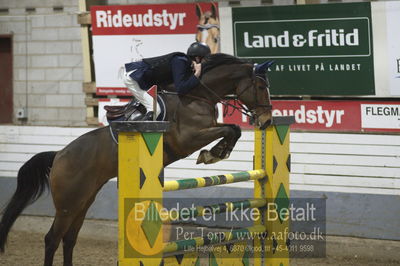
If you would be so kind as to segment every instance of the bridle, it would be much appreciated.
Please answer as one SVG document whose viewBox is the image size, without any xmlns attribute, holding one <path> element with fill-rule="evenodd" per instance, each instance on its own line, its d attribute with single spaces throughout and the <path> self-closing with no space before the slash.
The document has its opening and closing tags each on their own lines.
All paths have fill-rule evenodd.
<svg viewBox="0 0 400 266">
<path fill-rule="evenodd" d="M 269 83 L 266 78 L 265 78 L 261 76 L 256 74 L 255 77 L 261 80 L 265 83 L 265 89 L 267 90 L 268 94 L 269 98 L 270 96 L 269 87 Z M 267 111 L 273 110 L 272 109 L 272 104 L 270 103 L 266 104 L 258 103 L 256 104 L 256 108 L 258 107 L 262 107 L 267 109 Z M 255 101 L 256 103 L 258 98 L 257 96 L 258 90 L 256 87 L 255 91 L 256 91 L 254 95 L 255 95 Z M 253 82 L 254 83 L 255 83 L 254 79 Z M 262 115 L 264 113 L 263 111 Z M 254 85 L 255 87 L 255 84 Z"/>
<path fill-rule="evenodd" d="M 216 93 L 209 87 L 205 83 L 200 80 L 200 84 L 212 94 L 213 94 L 222 105 L 231 107 L 234 109 L 230 115 L 232 115 L 234 111 L 238 111 L 244 115 L 248 116 L 251 120 L 255 117 L 258 117 L 267 112 L 273 109 L 271 104 L 265 104 L 257 103 L 258 96 L 258 91 L 256 87 L 256 82 L 253 77 L 253 86 L 251 86 L 255 88 L 254 101 L 258 104 L 256 104 L 254 108 L 250 109 L 243 104 L 239 102 L 239 98 L 243 93 L 247 91 L 249 87 L 246 88 L 236 95 L 229 96 L 228 98 L 223 98 Z M 193 99 L 202 101 L 208 104 L 213 108 L 215 108 L 215 104 L 209 100 L 201 97 L 195 96 L 188 94 L 182 96 Z M 253 76 L 265 82 L 265 87 L 268 91 L 269 96 L 269 88 L 268 83 L 266 79 L 258 75 Z M 256 114 L 256 110 L 259 106 L 267 109 L 260 114 Z M 171 92 L 163 90 L 160 93 L 174 95 L 178 95 L 178 92 Z M 236 104 L 231 104 L 228 100 L 234 100 Z"/>
<path fill-rule="evenodd" d="M 209 30 L 214 28 L 218 30 L 220 29 L 218 24 L 210 24 L 208 23 L 204 25 L 197 25 L 197 28 L 200 35 L 201 33 L 200 39 L 196 38 L 199 42 L 205 41 L 204 38 L 205 38 L 203 34 L 205 34 L 202 32 L 208 32 Z M 220 41 L 220 37 L 219 34 L 216 36 L 211 36 L 213 41 L 213 42 L 217 43 Z M 207 37 L 209 34 L 210 33 L 207 33 Z"/>
<path fill-rule="evenodd" d="M 260 116 L 266 112 L 272 110 L 272 105 L 270 104 L 271 103 L 267 104 L 258 103 L 258 90 L 256 87 L 256 79 L 253 78 L 253 87 L 255 91 L 254 96 L 254 102 L 257 104 L 253 107 L 255 108 L 250 109 L 246 106 L 238 101 L 241 95 L 245 92 L 250 88 L 250 86 L 244 89 L 238 94 L 231 97 L 227 100 L 223 98 L 216 93 L 210 88 L 200 80 L 200 84 L 205 88 L 217 98 L 219 102 L 225 106 L 229 106 L 245 115 L 251 118 Z M 270 95 L 269 92 L 269 88 L 268 83 L 266 79 L 258 75 L 254 75 L 254 77 L 264 81 L 265 85 L 265 87 L 268 91 L 268 95 Z M 258 107 L 262 107 L 266 109 L 265 111 L 260 114 L 256 114 L 256 110 Z M 228 102 L 228 101 L 233 99 L 238 106 L 235 105 Z"/>
<path fill-rule="evenodd" d="M 199 31 L 208 30 L 212 28 L 217 28 L 219 31 L 219 25 L 217 24 L 210 24 L 209 23 L 202 25 L 198 24 L 197 27 Z"/>
</svg>

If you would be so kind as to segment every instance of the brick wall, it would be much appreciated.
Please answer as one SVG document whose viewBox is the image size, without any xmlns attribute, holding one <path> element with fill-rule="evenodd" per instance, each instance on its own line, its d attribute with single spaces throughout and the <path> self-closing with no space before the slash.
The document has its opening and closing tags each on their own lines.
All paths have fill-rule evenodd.
<svg viewBox="0 0 400 266">
<path fill-rule="evenodd" d="M 11 34 L 13 39 L 13 68 L 14 114 L 18 108 L 26 108 L 28 116 L 27 121 L 14 119 L 15 124 L 73 126 L 86 126 L 86 107 L 84 103 L 84 94 L 82 90 L 83 73 L 82 68 L 82 56 L 80 27 L 77 23 L 78 1 L 54 1 L 0 1 L 0 34 Z"/>
</svg>

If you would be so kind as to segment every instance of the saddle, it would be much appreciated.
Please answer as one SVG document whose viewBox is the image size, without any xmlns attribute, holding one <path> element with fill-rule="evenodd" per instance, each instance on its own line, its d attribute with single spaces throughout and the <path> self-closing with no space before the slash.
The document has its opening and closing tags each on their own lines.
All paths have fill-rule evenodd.
<svg viewBox="0 0 400 266">
<path fill-rule="evenodd" d="M 119 106 L 112 106 L 108 105 L 103 107 L 106 111 L 106 117 L 109 123 L 113 121 L 135 121 L 135 119 L 139 117 L 143 114 L 145 114 L 146 110 L 144 106 L 140 102 L 133 98 L 130 102 L 125 105 Z M 161 111 L 160 115 L 157 117 L 157 121 L 165 121 L 166 115 L 166 105 L 164 100 L 159 93 L 157 96 L 157 100 L 159 104 Z"/>
<path fill-rule="evenodd" d="M 103 107 L 106 111 L 106 116 L 108 120 L 114 120 L 119 118 L 122 116 L 124 116 L 128 118 L 132 115 L 132 113 L 136 111 L 141 104 L 135 99 L 132 99 L 127 105 L 113 106 L 107 105 Z"/>
</svg>

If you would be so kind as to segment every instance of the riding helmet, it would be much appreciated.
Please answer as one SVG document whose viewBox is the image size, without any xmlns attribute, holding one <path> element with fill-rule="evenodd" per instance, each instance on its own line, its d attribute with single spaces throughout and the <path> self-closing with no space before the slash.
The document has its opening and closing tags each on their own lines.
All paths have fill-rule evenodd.
<svg viewBox="0 0 400 266">
<path fill-rule="evenodd" d="M 189 47 L 187 51 L 187 55 L 190 57 L 195 57 L 197 56 L 204 57 L 210 54 L 211 52 L 210 48 L 205 43 L 197 42 L 193 42 Z"/>
</svg>

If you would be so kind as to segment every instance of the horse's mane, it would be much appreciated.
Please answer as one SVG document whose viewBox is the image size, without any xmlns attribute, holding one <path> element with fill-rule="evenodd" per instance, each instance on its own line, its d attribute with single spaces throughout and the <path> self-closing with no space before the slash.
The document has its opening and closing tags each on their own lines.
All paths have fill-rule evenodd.
<svg viewBox="0 0 400 266">
<path fill-rule="evenodd" d="M 234 56 L 222 53 L 218 53 L 214 54 L 210 54 L 204 58 L 205 60 L 203 64 L 202 62 L 202 73 L 205 73 L 210 70 L 220 65 L 237 64 L 246 64 L 250 62 L 243 60 L 242 60 Z"/>
</svg>

